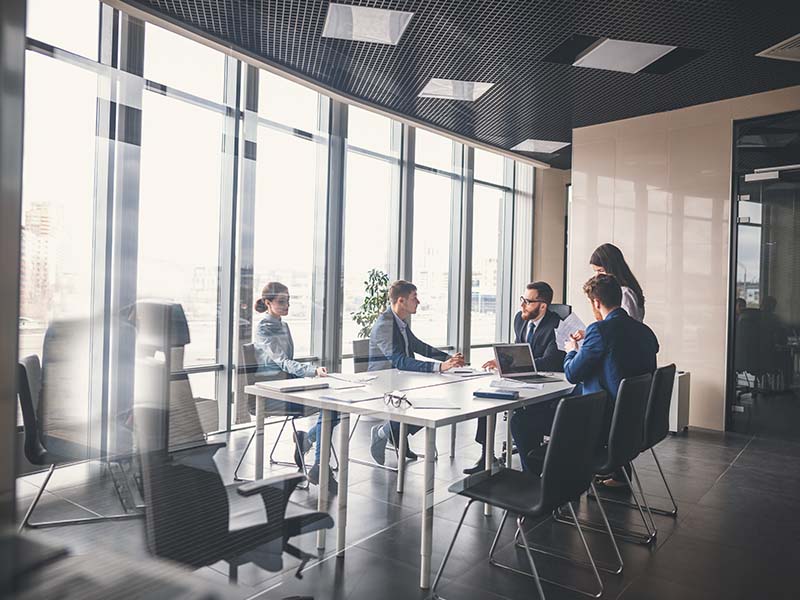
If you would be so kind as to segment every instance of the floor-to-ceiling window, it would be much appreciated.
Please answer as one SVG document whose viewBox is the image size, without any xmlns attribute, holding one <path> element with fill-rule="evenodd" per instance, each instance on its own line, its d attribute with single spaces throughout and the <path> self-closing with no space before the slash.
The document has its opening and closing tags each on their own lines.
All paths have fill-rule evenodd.
<svg viewBox="0 0 800 600">
<path fill-rule="evenodd" d="M 458 220 L 454 218 L 462 189 L 463 146 L 449 138 L 420 129 L 416 131 L 414 187 L 414 207 L 412 251 L 413 282 L 417 285 L 421 303 L 413 320 L 414 334 L 431 345 L 446 346 L 452 342 L 449 321 L 453 291 L 451 283 L 453 248 Z"/>
<path fill-rule="evenodd" d="M 393 226 L 397 221 L 394 214 L 398 206 L 400 167 L 401 125 L 384 116 L 355 107 L 348 107 L 348 129 L 346 149 L 344 234 L 342 351 L 344 355 L 353 354 L 352 341 L 366 334 L 354 319 L 354 313 L 358 312 L 365 297 L 365 284 L 372 270 L 377 270 L 387 275 L 393 271 Z"/>
<path fill-rule="evenodd" d="M 182 304 L 189 325 L 190 343 L 185 346 L 184 368 L 216 365 L 221 361 L 218 332 L 228 315 L 220 315 L 220 258 L 219 254 L 220 214 L 229 204 L 229 199 L 223 197 L 222 179 L 223 159 L 222 147 L 225 110 L 223 103 L 225 58 L 223 54 L 149 24 L 145 28 L 144 77 L 159 86 L 147 85 L 142 94 L 142 122 L 138 222 L 137 295 L 139 299 L 164 299 Z M 191 373 L 192 392 L 197 397 L 216 399 L 216 369 Z M 163 56 L 175 56 L 176 60 L 164 61 Z"/>
<path fill-rule="evenodd" d="M 289 314 L 285 319 L 290 327 L 294 342 L 295 357 L 309 357 L 320 350 L 312 347 L 312 329 L 322 307 L 321 290 L 314 287 L 316 271 L 324 266 L 317 250 L 317 238 L 324 235 L 324 208 L 326 196 L 328 139 L 327 134 L 328 100 L 320 94 L 275 75 L 260 70 L 259 77 L 258 125 L 256 151 L 255 206 L 253 222 L 240 224 L 253 230 L 253 297 L 240 300 L 252 305 L 268 282 L 281 282 L 289 288 L 290 300 Z M 265 315 L 252 312 L 254 326 Z"/>
<path fill-rule="evenodd" d="M 473 219 L 472 236 L 471 334 L 471 346 L 489 345 L 502 340 L 502 331 L 506 330 L 499 321 L 502 314 L 499 304 L 504 297 L 502 272 L 504 263 L 511 261 L 504 247 L 506 239 L 507 204 L 513 201 L 513 175 L 511 162 L 500 155 L 476 149 L 474 155 Z"/>
</svg>

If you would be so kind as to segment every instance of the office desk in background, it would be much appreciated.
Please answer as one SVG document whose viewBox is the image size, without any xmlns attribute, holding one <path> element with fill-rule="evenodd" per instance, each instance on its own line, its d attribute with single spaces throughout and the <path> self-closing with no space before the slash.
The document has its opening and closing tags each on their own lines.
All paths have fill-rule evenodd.
<svg viewBox="0 0 800 600">
<path fill-rule="evenodd" d="M 292 402 L 322 410 L 321 450 L 318 510 L 328 511 L 328 487 L 332 412 L 340 412 L 338 452 L 339 460 L 339 500 L 337 522 L 337 554 L 344 555 L 346 536 L 350 414 L 369 415 L 380 420 L 391 420 L 400 422 L 400 434 L 398 454 L 397 492 L 402 493 L 404 488 L 406 431 L 409 424 L 424 428 L 424 485 L 420 551 L 421 556 L 420 587 L 426 589 L 430 587 L 434 496 L 434 469 L 436 428 L 487 416 L 487 440 L 495 440 L 496 414 L 568 395 L 574 386 L 565 381 L 541 384 L 541 389 L 521 389 L 517 400 L 481 399 L 472 397 L 476 389 L 488 387 L 495 376 L 478 377 L 465 379 L 446 374 L 405 372 L 393 369 L 368 373 L 376 378 L 359 389 L 375 399 L 351 403 L 322 398 L 338 392 L 328 389 L 281 393 L 255 385 L 247 386 L 244 392 L 256 396 L 256 479 L 263 477 L 264 465 L 264 439 L 265 399 Z M 461 408 L 440 408 L 426 409 L 410 407 L 394 408 L 384 404 L 383 393 L 394 390 L 404 391 L 412 404 L 431 403 L 453 404 Z M 325 550 L 325 531 L 319 531 L 317 541 L 318 550 Z M 511 432 L 508 423 L 506 430 L 507 448 L 511 448 Z M 491 466 L 492 453 L 486 452 L 486 469 Z M 507 452 L 507 466 L 511 465 L 511 452 Z"/>
</svg>

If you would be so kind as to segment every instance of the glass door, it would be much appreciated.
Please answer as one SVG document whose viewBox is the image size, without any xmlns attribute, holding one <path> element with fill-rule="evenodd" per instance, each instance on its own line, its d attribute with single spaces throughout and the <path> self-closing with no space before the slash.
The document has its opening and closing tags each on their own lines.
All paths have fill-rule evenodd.
<svg viewBox="0 0 800 600">
<path fill-rule="evenodd" d="M 800 113 L 796 112 L 735 123 L 734 136 L 734 233 L 732 273 L 735 277 L 732 291 L 730 372 L 728 429 L 735 431 L 779 438 L 800 440 L 800 292 Z"/>
</svg>

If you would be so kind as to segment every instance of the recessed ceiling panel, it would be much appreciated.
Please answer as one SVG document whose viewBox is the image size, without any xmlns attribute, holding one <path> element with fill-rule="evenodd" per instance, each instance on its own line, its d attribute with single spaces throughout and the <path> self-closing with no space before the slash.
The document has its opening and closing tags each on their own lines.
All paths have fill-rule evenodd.
<svg viewBox="0 0 800 600">
<path fill-rule="evenodd" d="M 419 94 L 420 97 L 438 98 L 471 101 L 475 101 L 495 84 L 486 82 L 475 82 L 433 78 L 428 83 Z"/>
<path fill-rule="evenodd" d="M 413 16 L 410 12 L 398 11 L 330 3 L 322 36 L 326 37 L 365 42 L 395 45 L 399 42 L 408 24 Z"/>
</svg>

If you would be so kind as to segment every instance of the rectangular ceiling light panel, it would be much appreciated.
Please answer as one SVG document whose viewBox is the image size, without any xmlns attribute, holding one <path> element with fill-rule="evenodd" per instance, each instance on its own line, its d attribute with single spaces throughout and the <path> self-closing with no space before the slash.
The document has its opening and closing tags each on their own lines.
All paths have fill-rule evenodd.
<svg viewBox="0 0 800 600">
<path fill-rule="evenodd" d="M 603 39 L 579 56 L 573 65 L 579 67 L 600 69 L 631 73 L 637 73 L 675 49 L 675 46 L 608 39 Z"/>
<path fill-rule="evenodd" d="M 396 45 L 400 40 L 413 15 L 409 12 L 372 8 L 330 3 L 322 36 L 347 40 Z"/>
<path fill-rule="evenodd" d="M 528 152 L 551 153 L 555 152 L 571 144 L 568 142 L 528 139 L 518 144 L 511 149 L 515 151 Z"/>
<path fill-rule="evenodd" d="M 495 84 L 486 82 L 474 82 L 444 79 L 432 78 L 419 94 L 419 97 L 439 98 L 469 101 L 475 101 Z"/>
</svg>

